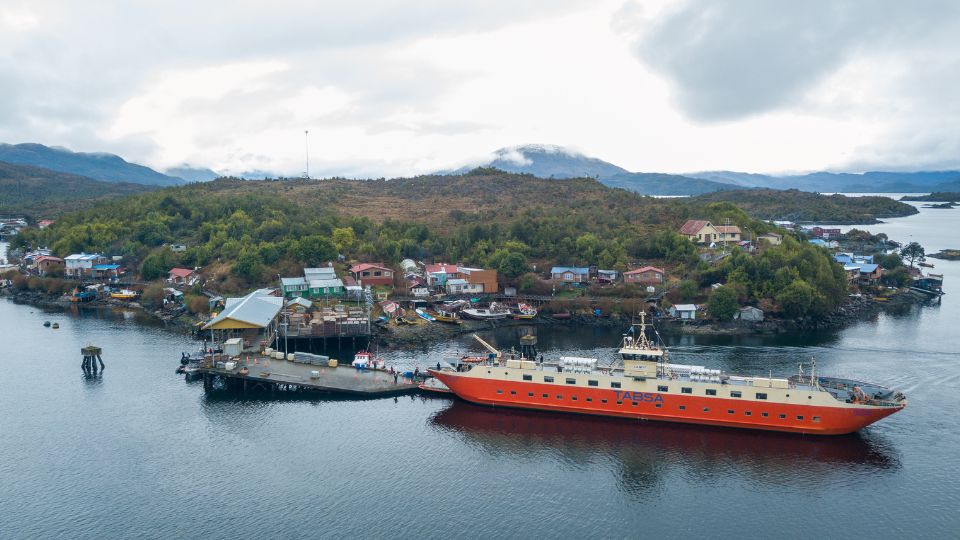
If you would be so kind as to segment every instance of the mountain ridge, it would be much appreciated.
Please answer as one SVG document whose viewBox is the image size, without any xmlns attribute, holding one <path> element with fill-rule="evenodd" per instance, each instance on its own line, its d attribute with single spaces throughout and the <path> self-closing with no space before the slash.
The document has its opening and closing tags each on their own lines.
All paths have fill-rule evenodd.
<svg viewBox="0 0 960 540">
<path fill-rule="evenodd" d="M 494 152 L 492 158 L 483 164 L 444 172 L 437 174 L 465 174 L 477 168 L 492 168 L 512 173 L 531 174 L 539 178 L 554 179 L 593 178 L 607 186 L 626 189 L 646 195 L 693 195 L 729 189 L 737 189 L 735 185 L 673 174 L 632 172 L 613 164 L 558 145 L 528 144 L 501 148 Z"/>
<path fill-rule="evenodd" d="M 165 175 L 145 166 L 129 162 L 114 154 L 104 153 L 90 153 L 76 152 L 60 147 L 51 147 L 36 143 L 6 144 L 0 142 L 0 161 L 12 164 L 32 166 L 62 173 L 77 175 L 104 182 L 125 182 L 155 186 L 173 186 L 187 183 L 181 178 Z"/>
</svg>

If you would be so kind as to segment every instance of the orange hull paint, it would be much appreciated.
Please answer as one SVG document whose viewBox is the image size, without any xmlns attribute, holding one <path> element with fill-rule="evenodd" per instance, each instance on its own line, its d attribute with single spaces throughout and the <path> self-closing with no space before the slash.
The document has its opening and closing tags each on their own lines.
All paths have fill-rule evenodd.
<svg viewBox="0 0 960 540">
<path fill-rule="evenodd" d="M 647 420 L 664 421 L 822 435 L 838 435 L 852 433 L 898 411 L 902 407 L 882 407 L 860 408 L 845 406 L 830 407 L 744 400 L 670 393 L 645 394 L 651 400 L 634 402 L 629 399 L 617 399 L 625 394 L 611 389 L 477 378 L 449 372 L 430 372 L 460 398 L 477 404 Z"/>
</svg>

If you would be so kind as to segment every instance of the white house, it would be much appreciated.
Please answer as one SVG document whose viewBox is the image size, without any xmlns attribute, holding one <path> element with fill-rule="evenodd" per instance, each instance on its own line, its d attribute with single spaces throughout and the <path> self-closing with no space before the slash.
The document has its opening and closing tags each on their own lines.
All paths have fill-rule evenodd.
<svg viewBox="0 0 960 540">
<path fill-rule="evenodd" d="M 87 275 L 92 275 L 93 271 L 93 266 L 101 263 L 105 258 L 99 254 L 91 254 L 81 253 L 79 254 L 72 254 L 64 258 L 65 268 L 65 274 L 68 276 L 77 277 Z"/>
<path fill-rule="evenodd" d="M 465 279 L 456 278 L 454 279 L 448 279 L 446 283 L 446 287 L 448 294 L 476 294 L 483 293 L 484 291 L 483 285 L 479 283 L 475 284 L 469 282 Z"/>
<path fill-rule="evenodd" d="M 697 305 L 692 304 L 678 304 L 670 307 L 668 310 L 671 316 L 675 318 L 692 320 L 696 318 Z"/>
</svg>

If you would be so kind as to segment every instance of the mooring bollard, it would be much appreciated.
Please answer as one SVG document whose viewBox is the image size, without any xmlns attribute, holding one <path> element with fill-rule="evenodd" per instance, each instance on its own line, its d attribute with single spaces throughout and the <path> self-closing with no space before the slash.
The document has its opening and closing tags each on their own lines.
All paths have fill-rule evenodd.
<svg viewBox="0 0 960 540">
<path fill-rule="evenodd" d="M 99 363 L 99 370 L 104 370 L 105 366 L 101 358 L 102 352 L 102 348 L 90 345 L 82 348 L 81 351 L 83 355 L 82 368 L 86 372 L 94 372 L 98 371 L 97 361 Z"/>
</svg>

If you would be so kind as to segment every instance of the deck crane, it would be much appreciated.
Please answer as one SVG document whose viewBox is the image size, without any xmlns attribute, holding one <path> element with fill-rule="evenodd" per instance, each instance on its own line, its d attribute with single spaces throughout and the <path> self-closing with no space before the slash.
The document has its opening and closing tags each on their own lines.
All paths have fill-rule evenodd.
<svg viewBox="0 0 960 540">
<path fill-rule="evenodd" d="M 493 359 L 499 360 L 502 356 L 502 353 L 497 349 L 478 336 L 477 334 L 473 334 L 472 337 L 491 353 Z"/>
</svg>

